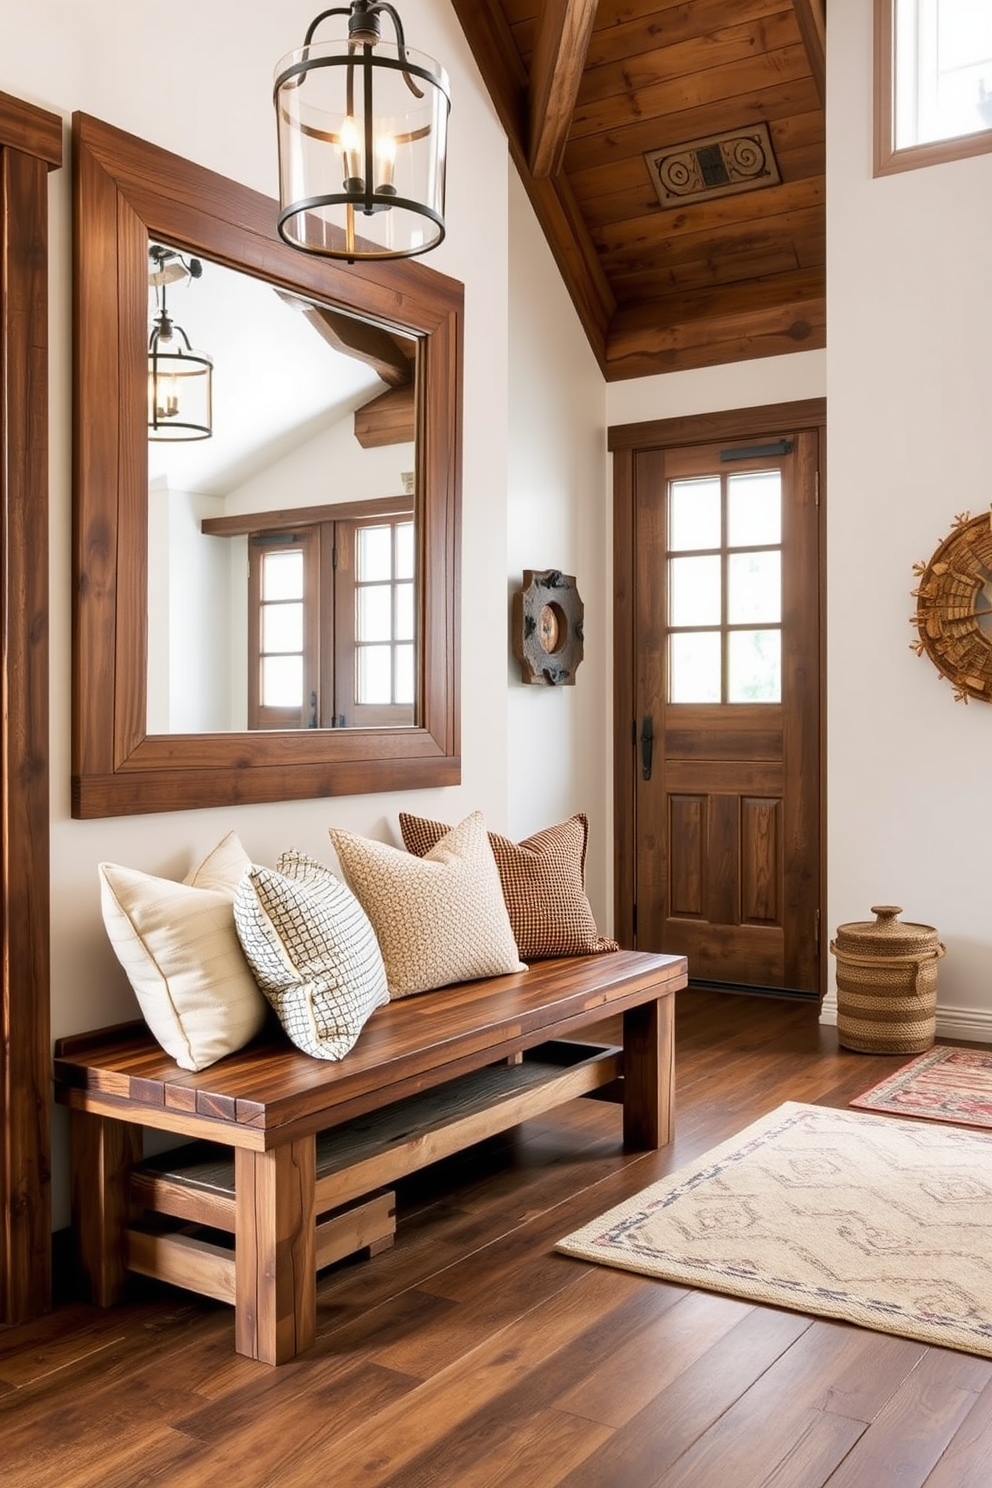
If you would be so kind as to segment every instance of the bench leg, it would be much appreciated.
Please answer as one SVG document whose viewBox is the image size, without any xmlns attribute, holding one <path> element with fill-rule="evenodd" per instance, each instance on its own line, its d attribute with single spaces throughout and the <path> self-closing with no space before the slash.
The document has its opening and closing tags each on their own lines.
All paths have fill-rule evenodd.
<svg viewBox="0 0 992 1488">
<path fill-rule="evenodd" d="M 626 1011 L 623 1016 L 624 1075 L 623 1080 L 623 1133 L 625 1146 L 636 1150 L 651 1149 L 669 1145 L 674 1133 L 674 995 L 666 994 L 656 1000 Z"/>
<path fill-rule="evenodd" d="M 70 1145 L 73 1230 L 79 1271 L 94 1304 L 105 1308 L 123 1299 L 127 1273 L 127 1228 L 133 1213 L 129 1192 L 131 1169 L 142 1159 L 142 1134 L 140 1126 L 83 1111 L 70 1110 Z"/>
<path fill-rule="evenodd" d="M 235 1330 L 237 1352 L 272 1365 L 283 1363 L 313 1344 L 316 1325 L 315 1216 L 314 1210 L 315 1140 L 312 1135 L 266 1152 L 235 1149 L 235 1273 L 236 1277 Z"/>
</svg>

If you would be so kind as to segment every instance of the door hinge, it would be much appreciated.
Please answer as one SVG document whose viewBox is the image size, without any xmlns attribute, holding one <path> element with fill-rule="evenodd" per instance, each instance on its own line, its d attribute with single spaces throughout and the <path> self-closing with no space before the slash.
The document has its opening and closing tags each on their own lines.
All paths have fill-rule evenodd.
<svg viewBox="0 0 992 1488">
<path fill-rule="evenodd" d="M 818 507 L 820 503 L 820 473 L 818 469 L 814 474 L 815 488 L 815 505 Z"/>
<path fill-rule="evenodd" d="M 816 949 L 818 952 L 820 948 L 821 932 L 821 913 L 818 908 L 815 913 L 815 941 Z"/>
</svg>

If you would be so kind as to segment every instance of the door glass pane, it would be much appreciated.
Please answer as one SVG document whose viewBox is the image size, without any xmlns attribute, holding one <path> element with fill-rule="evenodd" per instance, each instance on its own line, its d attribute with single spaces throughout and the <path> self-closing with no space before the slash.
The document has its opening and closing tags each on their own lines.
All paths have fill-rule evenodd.
<svg viewBox="0 0 992 1488">
<path fill-rule="evenodd" d="M 728 620 L 730 624 L 765 623 L 778 623 L 781 619 L 781 551 L 776 550 L 731 554 L 728 561 Z"/>
<path fill-rule="evenodd" d="M 721 561 L 719 556 L 706 557 L 678 558 L 669 561 L 669 623 L 673 626 L 696 626 L 721 624 Z"/>
<path fill-rule="evenodd" d="M 669 548 L 673 551 L 682 551 L 719 548 L 721 543 L 720 477 L 671 481 L 669 489 Z"/>
<path fill-rule="evenodd" d="M 669 702 L 674 703 L 719 703 L 721 699 L 721 637 L 719 632 L 690 632 L 673 634 L 669 638 Z"/>
<path fill-rule="evenodd" d="M 357 577 L 359 582 L 372 582 L 389 580 L 392 576 L 392 529 L 387 526 L 359 528 L 358 532 L 358 546 Z"/>
<path fill-rule="evenodd" d="M 412 521 L 398 524 L 395 530 L 396 544 L 395 553 L 396 577 L 400 579 L 412 579 L 414 575 L 414 526 Z"/>
<path fill-rule="evenodd" d="M 361 704 L 388 704 L 392 702 L 392 647 L 388 645 L 361 646 L 358 651 L 357 702 Z"/>
<path fill-rule="evenodd" d="M 303 690 L 303 661 L 301 656 L 268 656 L 262 660 L 262 705 L 266 707 L 297 707 L 301 705 Z"/>
<path fill-rule="evenodd" d="M 781 701 L 781 630 L 756 630 L 730 631 L 728 665 L 728 701 L 732 703 L 753 702 L 775 703 Z"/>
<path fill-rule="evenodd" d="M 395 649 L 396 684 L 395 703 L 400 704 L 412 705 L 414 701 L 414 648 L 412 644 L 400 644 Z"/>
<path fill-rule="evenodd" d="M 301 652 L 303 648 L 303 605 L 299 603 L 267 604 L 262 607 L 262 652 Z"/>
<path fill-rule="evenodd" d="M 777 470 L 731 475 L 728 479 L 728 546 L 733 547 L 779 544 L 782 540 L 781 489 L 781 473 Z"/>
<path fill-rule="evenodd" d="M 276 601 L 303 598 L 303 551 L 270 553 L 263 556 L 262 583 L 262 596 L 265 601 Z"/>
<path fill-rule="evenodd" d="M 358 591 L 358 640 L 363 642 L 368 641 L 389 641 L 392 635 L 392 588 L 388 585 L 364 587 Z"/>
</svg>

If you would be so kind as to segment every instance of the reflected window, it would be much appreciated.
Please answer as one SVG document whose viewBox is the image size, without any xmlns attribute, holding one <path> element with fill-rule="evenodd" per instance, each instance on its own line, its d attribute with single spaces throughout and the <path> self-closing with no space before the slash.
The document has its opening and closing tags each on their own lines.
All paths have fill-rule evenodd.
<svg viewBox="0 0 992 1488">
<path fill-rule="evenodd" d="M 414 518 L 411 510 L 398 510 L 391 501 L 385 514 L 326 521 L 328 508 L 321 509 L 322 520 L 309 525 L 248 533 L 248 725 L 251 730 L 399 725 L 414 723 L 416 624 Z"/>
</svg>

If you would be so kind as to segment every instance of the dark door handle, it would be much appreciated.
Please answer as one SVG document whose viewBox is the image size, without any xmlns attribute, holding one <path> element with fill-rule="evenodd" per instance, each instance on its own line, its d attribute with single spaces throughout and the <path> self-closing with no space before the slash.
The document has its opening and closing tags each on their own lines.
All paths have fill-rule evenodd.
<svg viewBox="0 0 992 1488">
<path fill-rule="evenodd" d="M 654 738 L 653 731 L 653 721 L 651 715 L 646 715 L 643 720 L 640 739 L 642 756 L 642 777 L 646 781 L 651 780 Z"/>
</svg>

